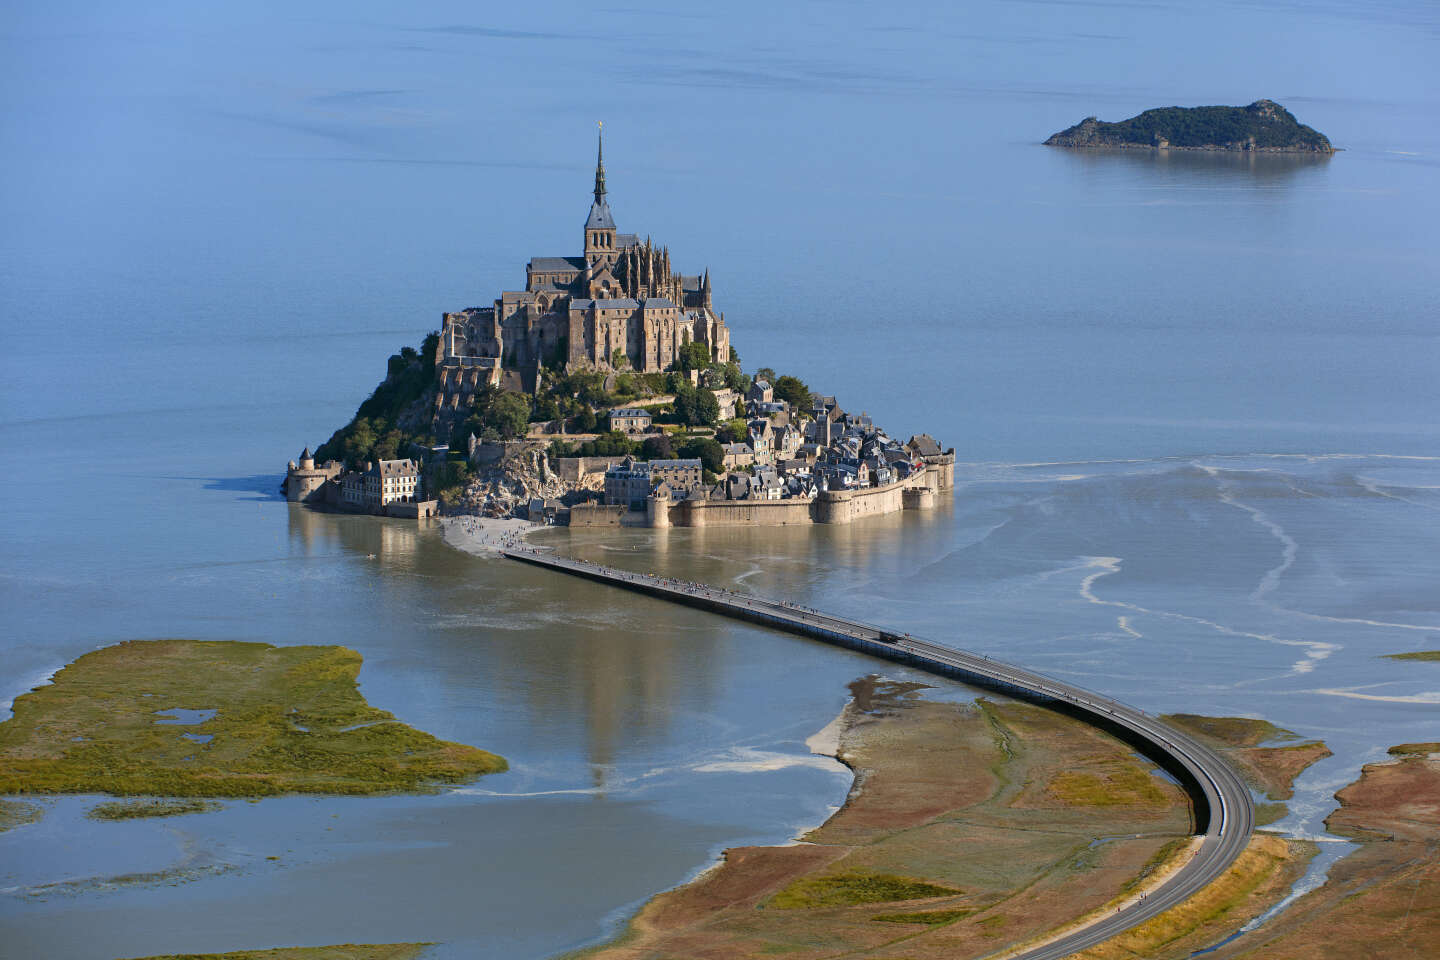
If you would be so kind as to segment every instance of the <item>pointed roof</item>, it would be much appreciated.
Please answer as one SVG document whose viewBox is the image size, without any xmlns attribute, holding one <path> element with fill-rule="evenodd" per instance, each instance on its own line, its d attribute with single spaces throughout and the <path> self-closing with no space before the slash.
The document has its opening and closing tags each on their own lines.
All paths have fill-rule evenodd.
<svg viewBox="0 0 1440 960">
<path fill-rule="evenodd" d="M 615 226 L 606 198 L 606 185 L 603 161 L 603 122 L 597 145 L 597 164 L 595 173 L 594 198 L 589 216 L 586 223 L 586 230 L 599 229 L 614 230 Z"/>
</svg>

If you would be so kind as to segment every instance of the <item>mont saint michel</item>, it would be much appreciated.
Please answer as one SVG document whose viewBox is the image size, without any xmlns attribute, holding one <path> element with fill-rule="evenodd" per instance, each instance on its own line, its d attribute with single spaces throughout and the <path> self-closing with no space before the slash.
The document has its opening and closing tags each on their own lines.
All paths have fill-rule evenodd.
<svg viewBox="0 0 1440 960">
<path fill-rule="evenodd" d="M 287 499 L 328 508 L 423 519 L 445 512 L 579 527 L 840 524 L 908 509 L 930 509 L 953 492 L 955 454 L 927 434 L 894 439 L 864 411 L 845 411 L 837 400 L 767 366 L 744 373 L 722 311 L 716 313 L 710 271 L 686 274 L 672 268 L 670 248 L 619 230 L 609 205 L 602 138 L 597 144 L 593 191 L 578 256 L 537 256 L 526 264 L 524 290 L 504 291 L 488 306 L 443 313 L 441 327 L 416 350 L 407 347 L 390 359 L 386 378 L 349 423 L 312 454 L 308 446 L 288 467 L 284 488 Z"/>
<path fill-rule="evenodd" d="M 1380 960 L 1440 955 L 1440 341 L 1437 5 L 1413 0 L 1130 3 L 692 4 L 470 3 L 155 4 L 1 3 L 0 430 L 10 453 L 0 585 L 0 960 L 1061 960 Z"/>
</svg>

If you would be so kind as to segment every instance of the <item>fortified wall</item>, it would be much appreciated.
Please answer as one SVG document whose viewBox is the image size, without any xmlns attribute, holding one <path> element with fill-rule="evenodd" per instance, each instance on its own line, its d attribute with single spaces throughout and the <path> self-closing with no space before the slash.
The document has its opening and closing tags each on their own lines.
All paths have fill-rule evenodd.
<svg viewBox="0 0 1440 960">
<path fill-rule="evenodd" d="M 772 526 L 816 523 L 841 524 L 909 509 L 932 509 L 941 495 L 954 490 L 954 452 L 950 452 L 926 458 L 926 469 L 900 481 L 879 487 L 824 492 L 811 500 L 671 500 L 663 489 L 647 499 L 645 511 L 632 511 L 623 506 L 580 504 L 571 509 L 571 527 L 601 526 L 686 527 L 743 526 Z"/>
</svg>

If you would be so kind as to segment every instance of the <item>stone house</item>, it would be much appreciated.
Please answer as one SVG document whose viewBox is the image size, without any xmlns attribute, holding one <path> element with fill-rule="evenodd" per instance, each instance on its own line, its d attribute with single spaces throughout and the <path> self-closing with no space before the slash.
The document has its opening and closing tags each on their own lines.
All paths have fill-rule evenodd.
<svg viewBox="0 0 1440 960">
<path fill-rule="evenodd" d="M 629 506 L 635 502 L 644 500 L 649 494 L 652 487 L 651 464 L 647 462 L 636 462 L 632 456 L 607 470 L 604 479 L 604 503 L 608 505 L 624 505 Z"/>
<path fill-rule="evenodd" d="M 651 483 L 666 483 L 674 491 L 689 491 L 699 488 L 703 482 L 703 462 L 698 459 L 657 459 L 649 462 Z"/>
<path fill-rule="evenodd" d="M 730 443 L 722 445 L 723 452 L 723 465 L 728 471 L 751 465 L 756 461 L 753 449 L 746 443 Z"/>
<path fill-rule="evenodd" d="M 748 436 L 749 444 L 754 456 L 755 463 L 760 464 L 773 462 L 773 432 L 770 422 L 766 419 L 755 419 L 748 422 Z"/>
<path fill-rule="evenodd" d="M 746 393 L 745 398 L 748 404 L 770 402 L 774 400 L 772 385 L 766 379 L 755 379 Z"/>
<path fill-rule="evenodd" d="M 411 503 L 420 499 L 420 468 L 417 461 L 410 459 L 382 460 L 369 466 L 364 472 L 365 494 L 365 505 L 370 506 L 386 507 L 393 503 Z"/>
<path fill-rule="evenodd" d="M 645 432 L 650 428 L 653 418 L 649 411 L 642 408 L 633 407 L 631 408 L 620 408 L 611 410 L 609 417 L 610 429 L 631 435 Z"/>
</svg>

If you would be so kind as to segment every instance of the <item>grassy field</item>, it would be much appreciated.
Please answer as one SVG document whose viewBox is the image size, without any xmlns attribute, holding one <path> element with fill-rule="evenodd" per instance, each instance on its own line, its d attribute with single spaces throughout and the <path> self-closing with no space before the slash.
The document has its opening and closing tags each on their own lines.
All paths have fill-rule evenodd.
<svg viewBox="0 0 1440 960">
<path fill-rule="evenodd" d="M 1297 740 L 1298 736 L 1267 721 L 1241 717 L 1210 717 L 1183 713 L 1164 715 L 1162 719 L 1190 732 L 1200 734 L 1229 747 L 1253 747 L 1270 740 Z"/>
<path fill-rule="evenodd" d="M 906 877 L 889 874 L 852 872 L 797 880 L 775 895 L 766 906 L 772 909 L 802 909 L 900 901 L 958 895 L 963 891 Z"/>
<path fill-rule="evenodd" d="M 1420 742 L 1400 744 L 1390 747 L 1387 752 L 1392 755 L 1398 756 L 1425 755 L 1440 752 L 1440 742 Z"/>
<path fill-rule="evenodd" d="M 429 943 L 407 943 L 405 944 L 371 945 L 348 944 L 319 947 L 297 947 L 205 954 L 176 954 L 143 958 L 136 960 L 418 960 Z"/>
<path fill-rule="evenodd" d="M 12 718 L 0 724 L 0 794 L 88 792 L 177 797 L 259 796 L 286 793 L 364 794 L 422 790 L 506 769 L 505 759 L 471 746 L 439 740 L 366 703 L 355 685 L 362 659 L 356 652 L 337 646 L 277 647 L 260 643 L 171 639 L 127 642 L 86 654 L 56 674 L 53 682 L 15 699 Z M 175 711 L 202 711 L 188 718 L 194 723 L 177 722 Z"/>
</svg>

